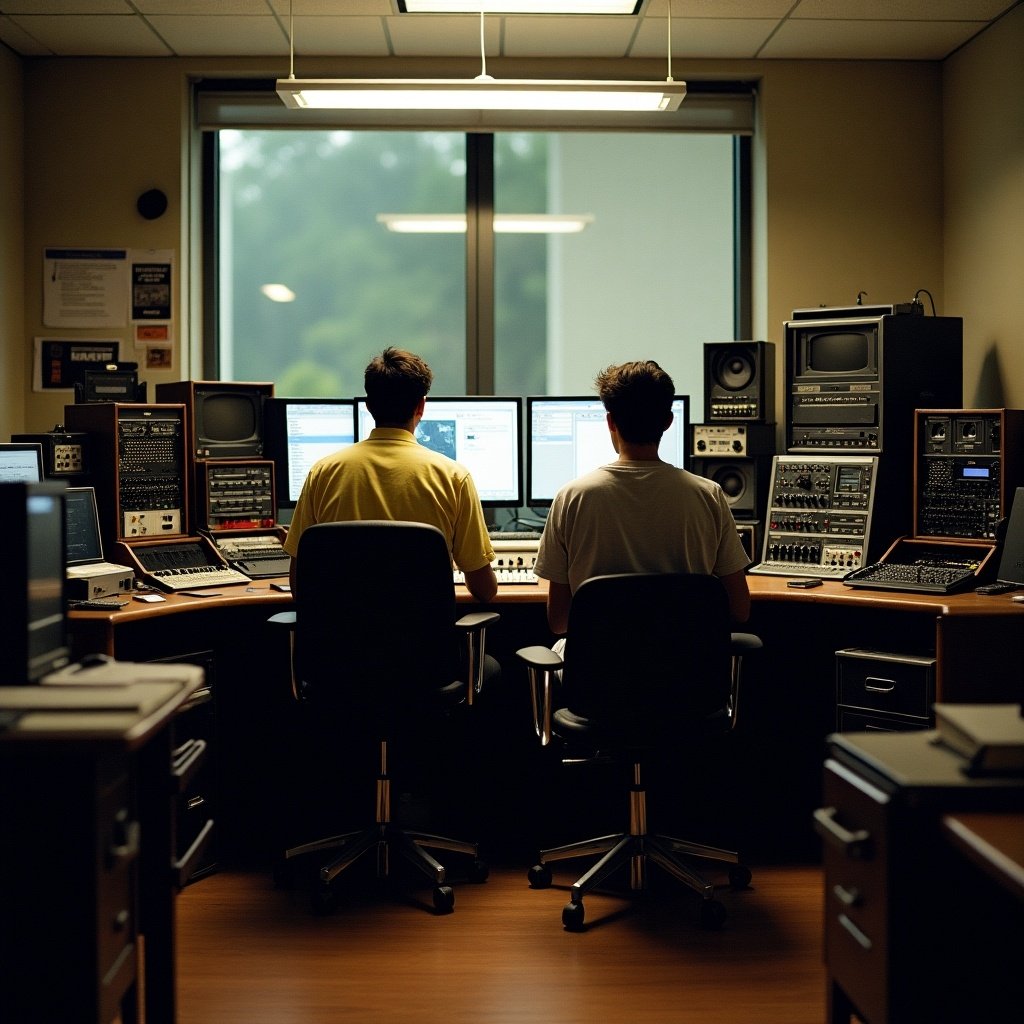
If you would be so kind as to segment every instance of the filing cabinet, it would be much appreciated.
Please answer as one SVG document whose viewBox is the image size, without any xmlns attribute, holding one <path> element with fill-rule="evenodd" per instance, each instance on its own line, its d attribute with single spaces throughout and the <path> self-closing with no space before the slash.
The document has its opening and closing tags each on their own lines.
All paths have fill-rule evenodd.
<svg viewBox="0 0 1024 1024">
<path fill-rule="evenodd" d="M 814 812 L 816 830 L 823 837 L 825 948 L 829 1024 L 849 1024 L 852 1013 L 865 1024 L 961 1024 L 969 1020 L 1001 1021 L 1002 1006 L 1020 1006 L 1024 985 L 1019 967 L 1024 946 L 1019 930 L 1008 923 L 1005 893 L 990 888 L 972 875 L 941 834 L 942 815 L 963 810 L 1003 810 L 1024 808 L 1024 779 L 1005 777 L 971 778 L 962 772 L 962 759 L 934 741 L 934 731 L 833 734 L 829 737 L 823 784 L 823 805 Z"/>
<path fill-rule="evenodd" d="M 927 729 L 933 725 L 932 705 L 935 700 L 935 656 L 886 652 L 860 648 L 836 650 L 836 727 L 839 732 L 878 730 L 893 731 Z"/>
</svg>

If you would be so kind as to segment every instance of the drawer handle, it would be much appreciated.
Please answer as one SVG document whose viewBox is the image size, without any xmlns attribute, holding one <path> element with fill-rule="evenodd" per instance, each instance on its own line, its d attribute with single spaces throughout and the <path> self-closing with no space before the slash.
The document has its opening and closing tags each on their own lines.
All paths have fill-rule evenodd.
<svg viewBox="0 0 1024 1024">
<path fill-rule="evenodd" d="M 865 688 L 868 692 L 883 693 L 892 692 L 895 688 L 895 680 L 881 678 L 868 676 L 865 680 Z"/>
<path fill-rule="evenodd" d="M 840 924 L 864 950 L 870 951 L 873 945 L 871 940 L 868 935 L 858 928 L 848 916 L 844 914 L 839 914 L 838 919 Z"/>
<path fill-rule="evenodd" d="M 839 884 L 833 885 L 833 894 L 838 901 L 845 906 L 853 907 L 858 906 L 863 902 L 860 891 L 854 887 L 848 888 Z"/>
<path fill-rule="evenodd" d="M 863 829 L 851 831 L 844 828 L 836 821 L 837 809 L 833 807 L 817 808 L 813 813 L 816 831 L 825 839 L 843 851 L 849 859 L 868 860 L 871 854 L 871 846 L 870 833 Z"/>
</svg>

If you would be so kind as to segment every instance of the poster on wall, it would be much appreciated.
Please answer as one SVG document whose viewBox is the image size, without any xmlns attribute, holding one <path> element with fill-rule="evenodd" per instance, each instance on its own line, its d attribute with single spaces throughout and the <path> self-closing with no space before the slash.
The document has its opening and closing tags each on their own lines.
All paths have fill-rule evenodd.
<svg viewBox="0 0 1024 1024">
<path fill-rule="evenodd" d="M 126 325 L 128 305 L 128 262 L 126 249 L 112 248 L 86 248 L 46 247 L 43 253 L 43 324 L 48 327 L 81 328 L 119 327 Z"/>
<path fill-rule="evenodd" d="M 76 382 L 84 382 L 83 371 L 118 361 L 119 340 L 91 340 L 85 341 L 36 337 L 34 343 L 33 392 L 71 391 Z"/>
<path fill-rule="evenodd" d="M 172 311 L 174 274 L 174 253 L 170 250 L 132 250 L 130 254 L 131 278 L 131 302 L 130 319 L 134 344 L 139 353 L 142 366 L 151 369 L 169 369 L 173 361 L 174 332 Z"/>
</svg>

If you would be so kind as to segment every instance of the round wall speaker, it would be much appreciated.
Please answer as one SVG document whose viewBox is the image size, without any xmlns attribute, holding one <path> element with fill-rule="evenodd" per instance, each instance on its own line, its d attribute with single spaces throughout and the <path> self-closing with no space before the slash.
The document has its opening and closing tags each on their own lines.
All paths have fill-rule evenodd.
<svg viewBox="0 0 1024 1024">
<path fill-rule="evenodd" d="M 137 202 L 137 210 L 142 217 L 148 220 L 156 220 L 165 213 L 168 206 L 167 194 L 158 189 L 150 189 L 139 196 Z"/>
</svg>

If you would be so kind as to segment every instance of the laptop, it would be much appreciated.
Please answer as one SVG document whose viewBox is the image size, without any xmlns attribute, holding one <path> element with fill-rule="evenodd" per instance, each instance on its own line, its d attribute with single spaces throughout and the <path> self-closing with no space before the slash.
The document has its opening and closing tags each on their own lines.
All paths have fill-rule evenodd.
<svg viewBox="0 0 1024 1024">
<path fill-rule="evenodd" d="M 134 572 L 131 568 L 104 560 L 95 490 L 92 486 L 67 487 L 65 494 L 66 546 L 66 569 L 69 586 L 69 597 L 90 599 L 132 592 Z"/>
</svg>

